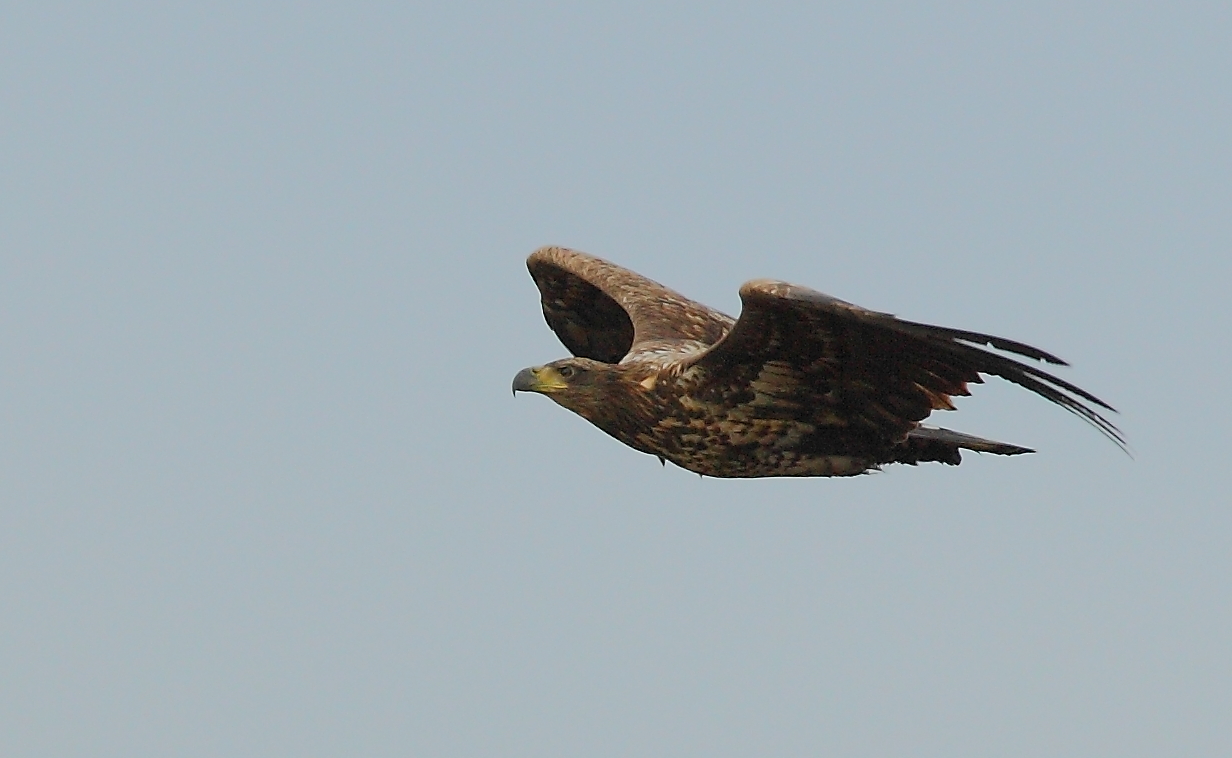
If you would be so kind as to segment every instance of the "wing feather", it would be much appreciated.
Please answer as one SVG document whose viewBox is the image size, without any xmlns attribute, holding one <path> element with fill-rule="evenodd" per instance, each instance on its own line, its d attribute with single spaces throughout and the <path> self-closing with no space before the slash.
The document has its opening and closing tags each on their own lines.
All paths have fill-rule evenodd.
<svg viewBox="0 0 1232 758">
<path fill-rule="evenodd" d="M 1031 391 L 1085 420 L 1124 449 L 1125 437 L 1098 409 L 1116 410 L 1096 396 L 1041 369 L 988 350 L 984 346 L 1057 365 L 1066 365 L 1061 359 L 1037 348 L 1000 337 L 902 320 L 889 314 L 872 311 L 803 287 L 770 280 L 754 280 L 741 287 L 742 313 L 733 328 L 720 342 L 688 363 L 699 370 L 701 387 L 733 396 L 767 361 L 786 361 L 803 372 L 797 394 L 810 396 L 819 416 L 876 429 L 893 439 L 901 439 L 934 409 L 952 409 L 951 396 L 969 394 L 966 384 L 981 382 L 981 374 L 998 376 Z"/>
<path fill-rule="evenodd" d="M 664 342 L 689 341 L 712 345 L 722 338 L 734 322 L 730 317 L 693 301 L 658 283 L 600 258 L 565 248 L 545 246 L 529 256 L 527 266 L 540 291 L 545 320 L 573 355 L 616 364 L 630 352 L 646 346 Z"/>
</svg>

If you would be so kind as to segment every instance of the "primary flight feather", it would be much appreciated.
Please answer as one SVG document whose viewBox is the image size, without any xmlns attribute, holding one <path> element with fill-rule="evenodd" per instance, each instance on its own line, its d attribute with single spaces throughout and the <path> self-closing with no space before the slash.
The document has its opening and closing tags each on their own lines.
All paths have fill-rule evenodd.
<svg viewBox="0 0 1232 758">
<path fill-rule="evenodd" d="M 1008 455 L 1034 452 L 1027 448 L 920 424 L 934 410 L 952 410 L 951 396 L 969 395 L 968 383 L 982 383 L 981 374 L 995 375 L 1024 387 L 1086 420 L 1123 448 L 1124 436 L 1100 411 L 1114 409 L 1098 397 L 1040 369 L 986 348 L 1062 366 L 1066 362 L 1035 347 L 989 335 L 910 322 L 859 307 L 800 286 L 769 280 L 753 280 L 741 287 L 742 311 L 738 320 L 695 302 L 651 280 L 602 259 L 565 248 L 544 247 L 527 258 L 528 269 L 540 291 L 544 318 L 574 357 L 523 370 L 515 376 L 512 390 L 542 393 L 629 446 L 703 475 L 716 477 L 839 476 L 859 474 L 892 463 L 960 463 L 962 449 Z"/>
</svg>

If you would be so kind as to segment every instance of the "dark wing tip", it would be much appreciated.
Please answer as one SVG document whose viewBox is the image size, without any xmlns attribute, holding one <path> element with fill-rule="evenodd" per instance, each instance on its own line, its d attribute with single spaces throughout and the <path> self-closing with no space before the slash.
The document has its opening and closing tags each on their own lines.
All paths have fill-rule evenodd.
<svg viewBox="0 0 1232 758">
<path fill-rule="evenodd" d="M 841 317 L 853 319 L 911 336 L 941 349 L 969 363 L 976 371 L 999 376 L 1038 394 L 1088 422 L 1129 455 L 1128 444 L 1123 432 L 1090 404 L 1117 414 L 1116 408 L 1088 391 L 1038 368 L 990 351 L 987 347 L 1054 365 L 1069 366 L 1066 361 L 1048 352 L 1024 343 L 982 333 L 936 326 L 899 319 L 891 314 L 870 310 L 808 288 L 772 279 L 757 279 L 745 283 L 740 289 L 741 299 L 747 302 L 765 302 L 776 299 L 793 301 L 821 308 Z"/>
</svg>

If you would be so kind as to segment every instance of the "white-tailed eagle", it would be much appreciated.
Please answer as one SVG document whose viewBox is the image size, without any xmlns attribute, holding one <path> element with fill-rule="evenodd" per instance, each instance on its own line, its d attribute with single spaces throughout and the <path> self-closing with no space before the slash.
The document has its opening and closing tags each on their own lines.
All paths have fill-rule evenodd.
<svg viewBox="0 0 1232 758">
<path fill-rule="evenodd" d="M 934 410 L 953 410 L 952 396 L 969 394 L 967 383 L 982 383 L 981 374 L 998 376 L 1033 392 L 1079 416 L 1124 448 L 1124 436 L 1099 410 L 1115 410 L 1096 396 L 1036 367 L 985 348 L 1059 365 L 1066 362 L 1035 347 L 990 335 L 911 322 L 857 306 L 806 288 L 772 280 L 752 280 L 741 287 L 742 311 L 737 321 L 633 272 L 596 257 L 559 247 L 544 247 L 528 257 L 528 269 L 540 291 L 545 319 L 574 357 L 523 370 L 513 379 L 513 390 L 542 393 L 629 446 L 702 475 L 716 477 L 839 476 L 859 474 L 892 463 L 940 462 L 957 466 L 962 449 L 1006 455 L 1034 452 L 1027 448 L 920 424 Z"/>
</svg>

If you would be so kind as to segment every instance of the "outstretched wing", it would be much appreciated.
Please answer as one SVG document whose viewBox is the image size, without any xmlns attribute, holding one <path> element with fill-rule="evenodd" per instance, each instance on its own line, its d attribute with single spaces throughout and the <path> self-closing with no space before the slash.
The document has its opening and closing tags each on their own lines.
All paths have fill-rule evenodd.
<svg viewBox="0 0 1232 758">
<path fill-rule="evenodd" d="M 684 340 L 713 344 L 723 337 L 734 322 L 730 317 L 699 304 L 651 280 L 600 258 L 560 247 L 543 247 L 528 257 L 527 266 L 541 293 L 542 307 L 548 325 L 574 355 L 608 363 L 617 363 L 636 346 L 654 342 Z"/>
<path fill-rule="evenodd" d="M 1058 365 L 1067 365 L 1060 359 L 1035 347 L 989 335 L 904 321 L 889 314 L 874 312 L 803 287 L 767 280 L 748 281 L 740 290 L 743 306 L 739 320 L 723 340 L 691 362 L 698 384 L 695 392 L 753 406 L 762 414 L 790 413 L 817 424 L 872 429 L 888 440 L 899 441 L 934 409 L 953 409 L 950 396 L 970 394 L 966 384 L 982 382 L 981 374 L 996 375 L 1025 388 L 1079 416 L 1124 448 L 1124 436 L 1098 409 L 1116 410 L 1090 393 L 1036 367 L 987 350 L 983 346 Z"/>
</svg>

